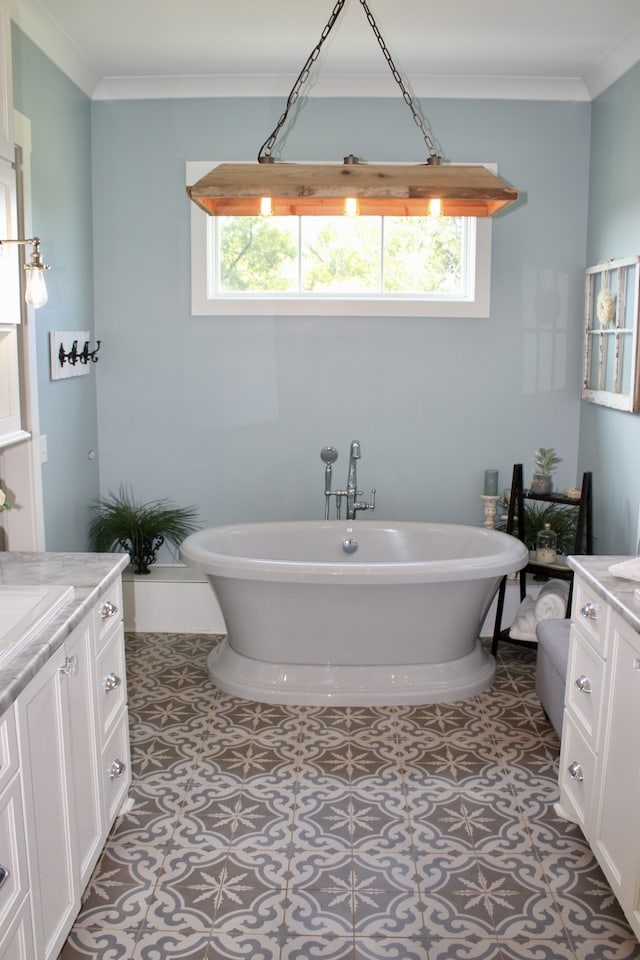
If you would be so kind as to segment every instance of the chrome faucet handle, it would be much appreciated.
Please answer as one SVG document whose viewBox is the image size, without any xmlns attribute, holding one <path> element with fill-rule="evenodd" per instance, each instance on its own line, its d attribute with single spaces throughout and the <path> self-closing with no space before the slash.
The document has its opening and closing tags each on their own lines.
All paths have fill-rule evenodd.
<svg viewBox="0 0 640 960">
<path fill-rule="evenodd" d="M 370 502 L 358 501 L 354 504 L 354 510 L 375 510 L 375 500 L 376 490 L 374 487 L 371 491 Z M 360 491 L 359 495 L 362 493 Z"/>
</svg>

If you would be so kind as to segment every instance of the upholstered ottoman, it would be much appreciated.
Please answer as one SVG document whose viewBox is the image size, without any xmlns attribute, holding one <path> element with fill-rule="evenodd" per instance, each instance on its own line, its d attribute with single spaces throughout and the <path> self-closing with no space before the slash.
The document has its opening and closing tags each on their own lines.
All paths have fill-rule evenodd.
<svg viewBox="0 0 640 960">
<path fill-rule="evenodd" d="M 563 715 L 563 709 L 569 649 L 570 619 L 540 621 L 535 628 L 538 641 L 536 671 L 536 690 L 544 710 L 559 737 L 561 736 Z"/>
</svg>

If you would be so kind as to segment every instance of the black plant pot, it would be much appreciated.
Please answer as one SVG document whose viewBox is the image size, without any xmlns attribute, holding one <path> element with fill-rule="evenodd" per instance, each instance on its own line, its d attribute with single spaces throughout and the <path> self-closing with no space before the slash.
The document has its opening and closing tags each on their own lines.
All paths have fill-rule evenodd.
<svg viewBox="0 0 640 960">
<path fill-rule="evenodd" d="M 156 562 L 158 551 L 164 542 L 164 537 L 160 535 L 150 538 L 144 537 L 132 539 L 124 539 L 119 541 L 121 546 L 130 554 L 131 562 L 135 565 L 134 574 L 141 575 L 150 574 L 150 566 Z"/>
</svg>

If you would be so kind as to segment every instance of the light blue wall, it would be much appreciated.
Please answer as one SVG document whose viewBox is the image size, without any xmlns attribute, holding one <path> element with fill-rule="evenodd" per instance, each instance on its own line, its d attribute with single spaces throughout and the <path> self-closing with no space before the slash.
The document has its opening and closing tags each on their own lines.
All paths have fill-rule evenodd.
<svg viewBox="0 0 640 960">
<path fill-rule="evenodd" d="M 640 254 L 640 180 L 638 176 L 638 158 L 640 154 L 640 63 L 592 103 L 591 179 L 588 230 L 588 264 L 596 264 L 602 260 Z M 584 402 L 581 410 L 580 463 L 594 468 L 594 496 L 598 527 L 597 553 L 636 553 L 638 518 L 640 499 L 640 415 L 616 411 Z"/>
<path fill-rule="evenodd" d="M 99 489 L 104 493 L 128 482 L 142 500 L 166 496 L 199 506 L 203 523 L 323 515 L 321 446 L 339 446 L 338 480 L 345 474 L 349 440 L 362 441 L 361 487 L 377 486 L 379 517 L 480 521 L 483 470 L 499 467 L 502 487 L 508 484 L 512 462 L 522 460 L 528 473 L 536 446 L 555 446 L 565 461 L 557 475 L 561 486 L 577 482 L 581 325 L 588 197 L 590 104 L 445 100 L 424 102 L 424 110 L 449 159 L 499 162 L 502 175 L 522 191 L 522 203 L 494 220 L 492 311 L 488 320 L 309 318 L 203 318 L 190 315 L 189 204 L 184 190 L 186 160 L 251 159 L 283 110 L 281 100 L 257 99 L 88 102 L 86 98 L 17 29 L 14 33 L 16 105 L 32 119 L 34 220 L 53 265 L 50 302 L 38 317 L 41 418 L 51 455 L 44 472 L 48 549 L 85 548 L 87 505 Z M 403 102 L 395 100 L 312 100 L 304 105 L 286 141 L 286 159 L 339 159 L 349 151 L 370 159 L 422 161 L 423 143 Z M 101 359 L 88 377 L 51 384 L 48 375 L 48 330 L 92 329 L 92 255 L 95 281 L 95 335 L 103 340 Z M 100 460 L 86 459 L 99 440 Z"/>
<path fill-rule="evenodd" d="M 499 162 L 501 174 L 524 193 L 520 206 L 494 219 L 492 317 L 482 320 L 309 318 L 207 318 L 190 316 L 189 205 L 184 189 L 186 160 L 252 159 L 283 109 L 280 100 L 225 100 L 98 102 L 92 104 L 96 328 L 105 345 L 97 373 L 102 492 L 126 482 L 143 498 L 168 496 L 199 506 L 204 523 L 321 516 L 323 477 L 319 449 L 330 442 L 339 448 L 338 478 L 345 472 L 348 441 L 362 441 L 361 487 L 377 486 L 380 517 L 480 521 L 483 469 L 497 466 L 506 487 L 513 461 L 523 460 L 530 470 L 536 446 L 554 446 L 565 459 L 557 478 L 562 485 L 575 484 L 578 451 L 580 357 L 590 129 L 590 104 L 480 101 L 432 101 L 423 105 L 448 158 Z M 304 107 L 286 143 L 286 159 L 339 159 L 350 151 L 365 158 L 422 161 L 423 143 L 402 100 L 313 100 Z"/>
<path fill-rule="evenodd" d="M 14 26 L 12 38 L 14 105 L 31 120 L 33 231 L 41 237 L 43 258 L 53 267 L 47 275 L 49 302 L 36 313 L 38 381 L 41 432 L 48 437 L 48 462 L 42 466 L 46 545 L 51 550 L 85 549 L 89 501 L 98 495 L 98 460 L 88 460 L 89 450 L 97 450 L 96 388 L 93 372 L 86 376 L 55 382 L 49 376 L 49 330 L 93 330 L 93 268 L 91 190 L 91 104 L 87 97 Z"/>
</svg>

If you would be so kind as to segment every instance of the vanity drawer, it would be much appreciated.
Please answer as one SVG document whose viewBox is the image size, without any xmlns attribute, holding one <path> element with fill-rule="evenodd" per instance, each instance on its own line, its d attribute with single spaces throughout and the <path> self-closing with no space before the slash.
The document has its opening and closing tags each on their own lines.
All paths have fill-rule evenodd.
<svg viewBox="0 0 640 960">
<path fill-rule="evenodd" d="M 573 720 L 565 714 L 560 761 L 559 781 L 562 805 L 569 817 L 579 824 L 588 839 L 593 819 L 592 809 L 597 795 L 597 785 L 595 781 L 596 759 L 595 754 Z"/>
<path fill-rule="evenodd" d="M 607 680 L 607 664 L 584 636 L 581 627 L 573 623 L 571 629 L 571 640 L 565 700 L 567 706 L 594 752 L 598 752 L 601 736 L 601 720 Z"/>
<path fill-rule="evenodd" d="M 0 718 L 0 792 L 10 780 L 18 768 L 18 753 L 16 731 L 16 726 L 14 706 L 12 705 Z"/>
<path fill-rule="evenodd" d="M 0 875 L 0 931 L 4 931 L 9 925 L 17 906 L 25 894 L 28 887 L 25 837 L 19 776 L 16 776 L 0 796 L 0 867 L 2 871 Z"/>
<path fill-rule="evenodd" d="M 578 624 L 583 634 L 605 660 L 608 654 L 609 640 L 607 628 L 608 605 L 602 602 L 593 589 L 588 586 L 581 578 L 575 577 L 572 611 L 572 616 L 574 623 Z"/>
<path fill-rule="evenodd" d="M 99 649 L 106 635 L 113 625 L 123 620 L 123 605 L 121 579 L 119 579 L 105 590 L 95 607 L 95 612 L 97 647 Z"/>
<path fill-rule="evenodd" d="M 120 621 L 106 638 L 96 659 L 97 694 L 99 726 L 103 736 L 107 736 L 127 698 L 124 644 L 124 632 Z"/>
<path fill-rule="evenodd" d="M 102 755 L 102 766 L 105 807 L 108 825 L 112 823 L 127 795 L 131 780 L 131 769 L 127 712 L 125 709 L 121 714 L 118 722 L 105 745 Z"/>
</svg>

